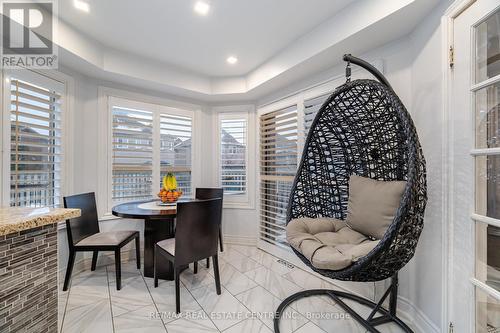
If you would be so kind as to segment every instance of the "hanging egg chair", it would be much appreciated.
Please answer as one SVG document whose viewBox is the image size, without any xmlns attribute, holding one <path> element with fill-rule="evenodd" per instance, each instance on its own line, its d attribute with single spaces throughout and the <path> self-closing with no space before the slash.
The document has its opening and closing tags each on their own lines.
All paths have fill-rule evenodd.
<svg viewBox="0 0 500 333">
<path fill-rule="evenodd" d="M 275 332 L 279 332 L 279 321 L 286 307 L 300 298 L 319 295 L 329 296 L 369 332 L 379 332 L 375 327 L 392 321 L 407 333 L 413 331 L 396 316 L 397 300 L 398 272 L 413 257 L 423 226 L 424 211 L 427 202 L 425 161 L 414 124 L 408 112 L 384 76 L 366 61 L 345 54 L 347 82 L 336 89 L 319 110 L 312 124 L 305 143 L 302 158 L 291 191 L 287 215 L 287 239 L 296 255 L 312 270 L 328 278 L 347 281 L 372 282 L 391 278 L 391 284 L 378 303 L 349 293 L 332 290 L 319 289 L 302 291 L 285 299 L 278 309 L 274 324 Z M 350 63 L 358 65 L 369 71 L 379 81 L 368 79 L 350 81 Z M 372 309 L 368 317 L 364 318 L 345 303 L 343 298 L 357 302 Z M 389 308 L 385 309 L 381 304 L 389 298 Z M 354 220 L 359 216 L 366 224 Z"/>
</svg>

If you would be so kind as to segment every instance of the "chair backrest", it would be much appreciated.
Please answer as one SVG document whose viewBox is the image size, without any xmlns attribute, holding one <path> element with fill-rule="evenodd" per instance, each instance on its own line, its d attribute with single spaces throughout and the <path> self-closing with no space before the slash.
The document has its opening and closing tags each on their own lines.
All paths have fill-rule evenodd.
<svg viewBox="0 0 500 333">
<path fill-rule="evenodd" d="M 175 262 L 176 266 L 185 265 L 217 254 L 218 244 L 218 238 L 222 208 L 222 199 L 216 198 L 217 199 L 202 200 L 177 204 L 177 209 L 175 243 Z"/>
<path fill-rule="evenodd" d="M 204 200 L 209 199 L 219 198 L 223 199 L 223 188 L 196 188 L 196 190 L 195 195 L 196 199 Z"/>
<path fill-rule="evenodd" d="M 79 208 L 81 211 L 81 216 L 66 221 L 69 247 L 73 246 L 81 240 L 99 232 L 98 215 L 96 205 L 95 195 L 92 191 L 91 193 L 87 193 L 64 197 L 64 208 Z"/>
</svg>

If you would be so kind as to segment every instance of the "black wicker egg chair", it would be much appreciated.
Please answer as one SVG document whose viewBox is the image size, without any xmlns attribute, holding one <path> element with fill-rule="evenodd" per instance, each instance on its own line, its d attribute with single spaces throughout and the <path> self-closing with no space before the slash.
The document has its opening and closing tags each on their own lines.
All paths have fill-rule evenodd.
<svg viewBox="0 0 500 333">
<path fill-rule="evenodd" d="M 278 308 L 274 323 L 275 332 L 279 332 L 279 321 L 286 307 L 300 298 L 319 295 L 330 297 L 368 331 L 377 332 L 376 326 L 391 322 L 396 323 L 404 332 L 413 332 L 396 314 L 397 304 L 398 272 L 413 257 L 423 226 L 423 219 L 427 198 L 425 161 L 413 122 L 408 112 L 383 75 L 371 65 L 360 59 L 347 55 L 343 57 L 347 64 L 346 72 L 347 82 L 336 89 L 319 110 L 312 124 L 306 140 L 302 157 L 291 191 L 287 216 L 287 226 L 291 219 L 328 217 L 345 220 L 349 193 L 349 179 L 352 174 L 377 180 L 390 181 L 406 181 L 399 207 L 392 222 L 379 242 L 368 254 L 341 270 L 316 269 L 307 258 L 292 247 L 299 258 L 314 271 L 329 278 L 347 281 L 372 282 L 391 278 L 391 284 L 378 303 L 346 292 L 321 289 L 301 291 L 285 299 Z M 375 76 L 380 82 L 367 79 L 350 81 L 350 63 L 363 67 Z M 367 319 L 362 317 L 341 299 L 348 299 L 373 309 Z M 388 310 L 382 305 L 388 298 L 389 304 Z"/>
</svg>

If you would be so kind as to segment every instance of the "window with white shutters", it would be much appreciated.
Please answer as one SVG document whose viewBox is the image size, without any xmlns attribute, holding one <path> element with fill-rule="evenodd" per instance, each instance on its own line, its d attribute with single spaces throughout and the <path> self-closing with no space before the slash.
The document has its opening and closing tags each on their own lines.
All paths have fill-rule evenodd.
<svg viewBox="0 0 500 333">
<path fill-rule="evenodd" d="M 304 137 L 306 138 L 308 134 L 310 128 L 319 110 L 323 104 L 329 96 L 329 94 L 326 94 L 304 101 L 304 122 L 303 120 L 304 126 Z"/>
<path fill-rule="evenodd" d="M 112 144 L 113 148 L 112 169 L 112 198 L 116 201 L 127 201 L 151 198 L 152 194 L 153 150 L 152 148 L 153 134 L 153 113 L 149 111 L 132 109 L 118 106 L 112 106 Z"/>
<path fill-rule="evenodd" d="M 297 167 L 297 140 L 298 136 L 297 113 L 297 108 L 295 105 L 287 108 L 264 114 L 260 118 L 260 233 L 260 239 L 266 242 L 286 247 L 285 222 L 289 195 Z"/>
<path fill-rule="evenodd" d="M 247 118 L 222 118 L 220 121 L 220 156 L 219 169 L 220 183 L 225 195 L 244 195 L 247 191 Z"/>
<path fill-rule="evenodd" d="M 63 92 L 29 82 L 11 78 L 10 83 L 10 193 L 10 205 L 34 207 L 45 206 L 59 206 L 61 202 L 62 190 L 62 139 L 61 96 Z"/>
<path fill-rule="evenodd" d="M 162 178 L 169 172 L 173 172 L 176 177 L 178 183 L 178 187 L 183 191 L 184 195 L 190 196 L 192 191 L 191 176 L 191 167 L 192 163 L 191 159 L 192 153 L 192 118 L 188 117 L 166 114 L 160 114 L 160 169 Z"/>
</svg>

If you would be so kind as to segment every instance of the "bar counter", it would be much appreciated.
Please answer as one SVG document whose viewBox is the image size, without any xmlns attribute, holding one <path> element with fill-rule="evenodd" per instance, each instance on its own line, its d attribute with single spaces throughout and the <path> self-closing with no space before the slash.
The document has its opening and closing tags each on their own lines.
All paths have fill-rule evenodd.
<svg viewBox="0 0 500 333">
<path fill-rule="evenodd" d="M 80 209 L 44 208 L 9 207 L 0 209 L 0 332 L 57 332 L 57 292 L 58 288 L 57 277 L 57 223 L 63 220 L 80 216 Z"/>
</svg>

